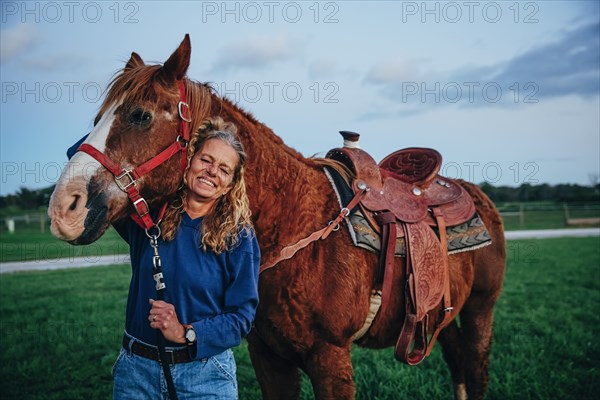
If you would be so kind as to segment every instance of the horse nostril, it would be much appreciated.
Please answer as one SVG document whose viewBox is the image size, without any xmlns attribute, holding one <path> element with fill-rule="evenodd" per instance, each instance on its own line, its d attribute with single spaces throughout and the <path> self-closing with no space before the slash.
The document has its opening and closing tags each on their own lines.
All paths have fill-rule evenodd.
<svg viewBox="0 0 600 400">
<path fill-rule="evenodd" d="M 79 195 L 74 195 L 74 200 L 69 207 L 70 212 L 71 211 L 74 211 L 77 207 L 77 203 L 80 201 L 78 200 L 82 197 Z"/>
</svg>

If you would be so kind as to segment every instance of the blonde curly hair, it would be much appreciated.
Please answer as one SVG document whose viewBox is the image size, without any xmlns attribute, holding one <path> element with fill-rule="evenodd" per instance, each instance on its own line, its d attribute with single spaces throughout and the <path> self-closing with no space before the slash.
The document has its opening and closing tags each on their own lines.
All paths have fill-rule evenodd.
<svg viewBox="0 0 600 400">
<path fill-rule="evenodd" d="M 173 240 L 181 222 L 186 197 L 188 190 L 185 184 L 192 159 L 208 140 L 214 139 L 221 140 L 231 146 L 238 155 L 238 162 L 231 182 L 232 188 L 224 195 L 219 197 L 210 213 L 203 217 L 201 237 L 199 245 L 205 250 L 210 249 L 219 254 L 233 247 L 237 242 L 240 231 L 248 228 L 252 229 L 251 215 L 244 177 L 244 167 L 247 156 L 243 147 L 237 136 L 237 128 L 232 123 L 226 122 L 221 117 L 215 117 L 204 121 L 192 136 L 188 146 L 187 165 L 183 177 L 183 182 L 175 198 L 167 209 L 161 223 L 161 228 L 165 242 Z"/>
</svg>

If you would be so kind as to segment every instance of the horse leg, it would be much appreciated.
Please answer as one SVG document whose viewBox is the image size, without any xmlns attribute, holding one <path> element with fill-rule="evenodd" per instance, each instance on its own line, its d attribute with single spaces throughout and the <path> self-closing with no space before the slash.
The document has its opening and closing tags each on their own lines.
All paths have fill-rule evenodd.
<svg viewBox="0 0 600 400">
<path fill-rule="evenodd" d="M 305 370 L 311 381 L 316 400 L 343 399 L 354 399 L 355 391 L 353 376 L 353 371 L 350 356 L 350 347 L 340 347 L 327 343 L 323 342 L 314 346 L 307 358 L 305 365 Z"/>
<path fill-rule="evenodd" d="M 466 400 L 467 396 L 465 380 L 464 365 L 464 359 L 462 350 L 461 333 L 456 320 L 453 320 L 448 326 L 441 331 L 438 340 L 441 345 L 444 358 L 449 367 L 454 387 L 454 395 L 456 400 Z"/>
<path fill-rule="evenodd" d="M 300 383 L 301 381 L 297 365 L 290 361 L 279 356 L 267 346 L 253 329 L 247 337 L 249 352 L 253 367 L 262 392 L 263 399 L 268 400 L 293 399 L 298 399 L 300 394 Z"/>
<path fill-rule="evenodd" d="M 482 399 L 487 388 L 489 377 L 488 369 L 489 365 L 489 358 L 492 340 L 493 310 L 495 302 L 495 298 L 490 299 L 489 294 L 481 293 L 472 293 L 460 314 L 461 332 L 463 346 L 467 395 L 469 400 Z"/>
</svg>

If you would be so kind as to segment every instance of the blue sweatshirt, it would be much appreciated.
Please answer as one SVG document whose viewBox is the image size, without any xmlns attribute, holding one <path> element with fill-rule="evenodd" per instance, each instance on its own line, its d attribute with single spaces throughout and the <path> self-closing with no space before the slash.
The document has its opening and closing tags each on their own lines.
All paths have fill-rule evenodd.
<svg viewBox="0 0 600 400">
<path fill-rule="evenodd" d="M 180 323 L 192 325 L 197 335 L 195 358 L 200 359 L 215 355 L 240 344 L 241 340 L 250 331 L 258 302 L 258 282 L 260 253 L 255 234 L 250 230 L 241 231 L 235 247 L 218 255 L 211 251 L 204 251 L 199 245 L 202 217 L 192 220 L 185 211 L 182 215 L 182 222 L 173 240 L 169 242 L 159 241 L 159 252 L 166 287 L 165 301 L 174 305 Z M 130 246 L 132 273 L 126 312 L 126 331 L 137 339 L 153 345 L 157 345 L 157 331 L 151 328 L 148 319 L 150 308 L 149 299 L 156 299 L 155 282 L 153 278 L 153 250 L 144 231 L 129 218 L 115 225 L 116 230 Z M 168 342 L 166 346 L 182 346 Z"/>
</svg>

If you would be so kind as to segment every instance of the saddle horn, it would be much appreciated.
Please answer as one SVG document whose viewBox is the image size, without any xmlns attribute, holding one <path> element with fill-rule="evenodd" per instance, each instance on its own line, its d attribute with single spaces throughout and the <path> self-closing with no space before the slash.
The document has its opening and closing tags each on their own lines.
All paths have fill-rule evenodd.
<svg viewBox="0 0 600 400">
<path fill-rule="evenodd" d="M 339 131 L 339 132 L 342 136 L 344 140 L 343 143 L 343 147 L 350 148 L 360 148 L 359 140 L 360 134 L 355 132 L 347 131 Z"/>
</svg>

